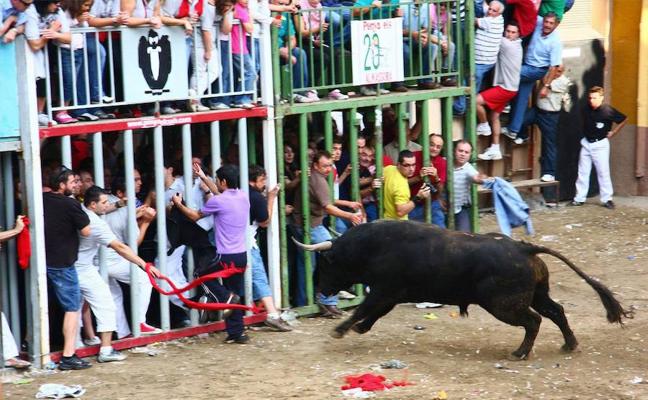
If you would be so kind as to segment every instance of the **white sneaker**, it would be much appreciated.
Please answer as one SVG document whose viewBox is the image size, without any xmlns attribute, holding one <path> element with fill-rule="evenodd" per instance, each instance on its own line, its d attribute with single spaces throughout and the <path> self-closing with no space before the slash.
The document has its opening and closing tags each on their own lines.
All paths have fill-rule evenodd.
<svg viewBox="0 0 648 400">
<path fill-rule="evenodd" d="M 313 90 L 309 90 L 306 94 L 306 96 L 314 102 L 316 102 L 320 101 L 320 98 L 318 96 L 317 92 Z"/>
<path fill-rule="evenodd" d="M 391 93 L 390 92 L 390 91 L 386 89 L 382 88 L 380 88 L 379 91 L 379 93 L 383 95 Z"/>
<path fill-rule="evenodd" d="M 101 344 L 101 341 L 99 337 L 95 336 L 93 338 L 89 339 L 83 339 L 83 344 L 86 346 L 93 346 Z"/>
<path fill-rule="evenodd" d="M 486 136 L 490 136 L 492 133 L 490 126 L 488 123 L 478 123 L 476 131 L 477 131 L 477 135 Z"/>
<path fill-rule="evenodd" d="M 492 147 L 487 148 L 483 153 L 478 155 L 478 158 L 482 160 L 498 160 L 502 159 L 502 155 L 500 151 L 500 150 L 493 149 Z"/>
<path fill-rule="evenodd" d="M 314 102 L 314 100 L 306 96 L 299 94 L 294 94 L 293 97 L 293 101 L 296 103 L 310 103 Z"/>
<path fill-rule="evenodd" d="M 553 182 L 555 181 L 555 177 L 553 175 L 547 174 L 545 174 L 539 179 L 543 182 Z"/>
<path fill-rule="evenodd" d="M 427 302 L 423 302 L 421 303 L 416 303 L 415 307 L 419 309 L 432 308 L 438 308 L 443 307 L 443 304 Z"/>
<path fill-rule="evenodd" d="M 56 126 L 58 123 L 52 119 L 51 122 L 46 114 L 38 114 L 38 122 L 39 126 L 47 127 L 48 126 L 51 124 L 52 126 Z"/>
<path fill-rule="evenodd" d="M 366 96 L 374 96 L 378 93 L 375 90 L 367 86 L 362 86 L 359 91 L 361 95 Z"/>
<path fill-rule="evenodd" d="M 122 353 L 118 351 L 113 349 L 110 353 L 105 354 L 100 352 L 100 353 L 97 357 L 97 361 L 100 363 L 119 361 L 123 361 L 128 357 Z"/>
<path fill-rule="evenodd" d="M 500 132 L 501 132 L 502 135 L 506 136 L 512 140 L 515 140 L 517 137 L 517 132 L 508 131 L 510 130 L 506 127 L 502 127 Z"/>
<path fill-rule="evenodd" d="M 355 299 L 356 297 L 357 296 L 349 292 L 343 290 L 338 293 L 338 298 L 348 300 Z"/>
</svg>

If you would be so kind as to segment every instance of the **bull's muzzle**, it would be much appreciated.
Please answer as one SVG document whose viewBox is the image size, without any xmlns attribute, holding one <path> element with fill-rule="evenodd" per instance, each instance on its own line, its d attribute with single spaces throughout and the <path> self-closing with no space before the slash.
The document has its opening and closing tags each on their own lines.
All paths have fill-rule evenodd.
<svg viewBox="0 0 648 400">
<path fill-rule="evenodd" d="M 298 241 L 293 237 L 292 238 L 292 239 L 296 245 L 308 251 L 323 251 L 331 249 L 332 245 L 332 241 L 326 241 L 316 244 L 305 244 Z"/>
</svg>

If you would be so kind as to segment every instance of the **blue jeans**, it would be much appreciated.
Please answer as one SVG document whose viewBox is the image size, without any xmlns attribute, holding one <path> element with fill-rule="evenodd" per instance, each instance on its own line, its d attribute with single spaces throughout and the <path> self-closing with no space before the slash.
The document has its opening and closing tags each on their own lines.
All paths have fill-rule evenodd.
<svg viewBox="0 0 648 400">
<path fill-rule="evenodd" d="M 324 40 L 325 42 L 330 43 L 330 32 L 332 32 L 333 40 L 333 46 L 337 48 L 343 44 L 349 42 L 350 36 L 350 31 L 351 9 L 344 9 L 339 11 L 325 11 L 325 21 L 330 23 L 329 30 L 323 34 Z"/>
<path fill-rule="evenodd" d="M 252 280 L 253 298 L 255 302 L 265 297 L 270 297 L 272 294 L 270 288 L 268 279 L 262 257 L 259 248 L 253 246 L 250 251 L 252 272 Z"/>
<path fill-rule="evenodd" d="M 461 115 L 465 114 L 466 110 L 466 96 L 456 96 L 453 101 L 453 115 Z M 455 23 L 452 23 L 451 26 L 452 37 L 456 42 L 457 34 L 457 28 Z M 465 20 L 459 23 L 461 31 L 466 32 L 466 25 Z M 466 81 L 464 77 L 459 77 L 459 84 L 466 85 Z M 468 54 L 467 50 L 467 46 L 464 46 L 464 50 L 463 54 Z M 457 59 L 456 51 L 458 46 L 455 46 L 455 52 L 454 59 Z M 464 66 L 468 64 L 464 58 L 463 62 Z M 465 33 L 462 36 L 462 38 L 465 42 Z"/>
<path fill-rule="evenodd" d="M 540 129 L 542 137 L 542 148 L 540 161 L 541 169 L 541 175 L 548 174 L 555 176 L 557 159 L 557 127 L 559 120 L 560 112 L 548 112 L 540 110 L 536 107 L 532 107 L 526 111 L 522 131 L 528 126 L 536 123 Z"/>
<path fill-rule="evenodd" d="M 523 64 L 521 68 L 519 89 L 516 96 L 511 103 L 511 111 L 508 129 L 511 132 L 519 133 L 521 130 L 530 94 L 536 81 L 544 77 L 549 67 L 534 67 L 529 65 Z"/>
<path fill-rule="evenodd" d="M 100 90 L 99 82 L 103 80 L 102 79 L 106 61 L 106 49 L 100 44 L 95 44 L 95 33 L 88 33 L 86 37 L 86 46 L 88 58 L 88 71 L 90 86 L 90 97 L 92 102 L 101 102 L 102 97 L 105 95 L 105 90 Z M 97 59 L 99 62 L 99 66 L 97 66 Z"/>
<path fill-rule="evenodd" d="M 61 66 L 63 81 L 63 99 L 71 105 L 80 105 L 87 104 L 85 84 L 85 79 L 83 59 L 83 49 L 75 50 L 73 55 L 69 49 L 61 48 Z M 87 111 L 83 109 L 77 109 L 69 113 L 73 115 L 79 115 Z M 73 102 L 74 98 L 74 88 L 73 81 L 76 86 L 76 103 Z M 74 62 L 71 60 L 74 56 Z"/>
<path fill-rule="evenodd" d="M 306 52 L 300 48 L 292 48 L 292 54 L 297 60 L 296 64 L 292 64 L 292 79 L 293 89 L 298 89 L 309 86 L 309 80 L 307 58 Z M 289 63 L 292 61 L 288 61 Z"/>
<path fill-rule="evenodd" d="M 235 90 L 236 92 L 247 91 L 247 92 L 254 91 L 256 76 L 252 62 L 252 57 L 248 54 L 232 54 L 234 75 L 233 77 Z M 252 102 L 252 95 L 248 93 L 234 96 L 233 102 L 239 104 Z"/>
<path fill-rule="evenodd" d="M 370 222 L 375 220 L 378 219 L 378 212 L 376 202 L 369 202 L 371 203 L 364 204 L 365 211 L 367 218 L 367 222 Z"/>
<path fill-rule="evenodd" d="M 47 278 L 50 285 L 64 312 L 76 312 L 80 310 L 81 306 L 81 295 L 78 277 L 76 269 L 74 266 L 60 268 L 56 267 L 47 267 Z"/>
<path fill-rule="evenodd" d="M 408 214 L 408 219 L 412 221 L 416 221 L 423 222 L 425 221 L 425 209 L 423 205 L 421 204 L 417 204 L 413 210 Z"/>
<path fill-rule="evenodd" d="M 475 85 L 476 93 L 480 93 L 482 85 L 484 76 L 494 68 L 496 64 L 475 64 Z"/>
<path fill-rule="evenodd" d="M 440 200 L 434 200 L 431 204 L 431 210 L 432 216 L 431 220 L 432 224 L 436 225 L 443 228 L 446 228 L 445 215 L 441 206 Z"/>
<path fill-rule="evenodd" d="M 470 207 L 463 207 L 459 213 L 454 214 L 455 224 L 455 230 L 465 232 L 471 232 L 470 213 Z"/>
<path fill-rule="evenodd" d="M 296 264 L 297 268 L 297 289 L 295 301 L 296 306 L 301 306 L 306 305 L 307 301 L 306 296 L 306 286 L 305 261 L 304 263 L 305 252 L 300 248 L 298 247 Z M 322 225 L 318 225 L 318 226 L 311 228 L 311 244 L 317 244 L 331 239 L 331 236 L 328 230 Z M 338 305 L 338 299 L 337 295 L 325 296 L 318 292 L 316 299 L 318 303 L 325 305 Z M 303 241 L 303 231 L 301 227 L 293 226 L 293 228 L 299 241 Z M 314 272 L 316 268 L 316 262 L 315 253 L 309 252 L 311 259 L 312 271 Z"/>
<path fill-rule="evenodd" d="M 232 66 L 230 56 L 230 42 L 221 40 L 219 42 L 220 57 L 222 69 L 219 83 L 217 79 L 212 85 L 212 93 L 231 93 L 233 89 L 231 86 L 230 67 Z M 229 105 L 230 103 L 230 96 L 222 96 L 224 97 L 213 98 L 210 100 L 210 104 L 223 103 Z"/>
</svg>

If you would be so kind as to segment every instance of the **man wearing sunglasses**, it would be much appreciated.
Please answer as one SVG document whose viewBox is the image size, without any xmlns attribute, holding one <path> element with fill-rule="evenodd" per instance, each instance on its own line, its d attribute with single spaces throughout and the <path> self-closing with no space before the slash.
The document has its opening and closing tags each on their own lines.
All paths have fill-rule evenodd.
<svg viewBox="0 0 648 400">
<path fill-rule="evenodd" d="M 27 19 L 25 12 L 28 7 L 32 4 L 33 0 L 0 0 L 0 4 L 2 7 L 2 25 L 0 25 L 0 38 L 2 38 L 2 42 L 6 44 L 13 42 L 19 34 L 24 33 L 24 25 Z"/>
</svg>

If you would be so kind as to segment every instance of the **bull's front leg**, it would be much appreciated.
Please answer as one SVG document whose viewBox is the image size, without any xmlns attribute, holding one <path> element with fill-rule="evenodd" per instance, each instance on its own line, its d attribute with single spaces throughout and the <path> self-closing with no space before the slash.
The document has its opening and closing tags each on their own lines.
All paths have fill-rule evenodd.
<svg viewBox="0 0 648 400">
<path fill-rule="evenodd" d="M 347 333 L 350 328 L 360 321 L 364 320 L 369 315 L 370 311 L 377 305 L 377 300 L 381 298 L 375 293 L 373 287 L 372 290 L 365 299 L 356 309 L 351 316 L 340 324 L 331 332 L 331 336 L 335 338 L 342 338 Z"/>
<path fill-rule="evenodd" d="M 378 305 L 369 311 L 367 317 L 362 320 L 351 327 L 351 329 L 360 334 L 363 334 L 367 332 L 372 328 L 376 321 L 391 311 L 397 304 L 393 302 L 386 302 Z"/>
</svg>

